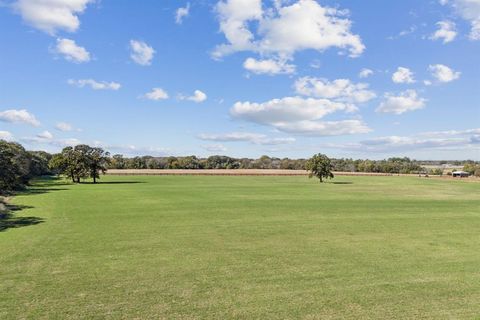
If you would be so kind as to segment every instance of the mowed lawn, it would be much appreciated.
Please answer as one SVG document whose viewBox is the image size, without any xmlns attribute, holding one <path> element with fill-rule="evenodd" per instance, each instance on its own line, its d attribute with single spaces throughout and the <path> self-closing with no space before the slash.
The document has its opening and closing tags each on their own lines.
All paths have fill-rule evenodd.
<svg viewBox="0 0 480 320">
<path fill-rule="evenodd" d="M 28 194 L 15 197 L 12 203 L 26 207 L 16 212 L 16 217 L 34 217 L 44 219 L 42 223 L 3 230 L 0 234 L 0 319 L 347 319 L 470 319 L 480 317 L 480 183 L 416 177 L 340 177 L 325 185 L 303 177 L 165 176 L 105 176 L 98 185 L 89 184 L 73 185 L 59 181 L 39 181 Z"/>
</svg>

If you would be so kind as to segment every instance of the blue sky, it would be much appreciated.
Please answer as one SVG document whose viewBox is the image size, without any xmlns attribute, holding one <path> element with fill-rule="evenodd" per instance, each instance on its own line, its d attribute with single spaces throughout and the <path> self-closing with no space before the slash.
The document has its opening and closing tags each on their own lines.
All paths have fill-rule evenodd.
<svg viewBox="0 0 480 320">
<path fill-rule="evenodd" d="M 58 0 L 0 1 L 0 138 L 17 141 L 31 149 L 57 151 L 66 145 L 80 143 L 102 146 L 113 153 L 132 155 L 207 155 L 222 154 L 238 157 L 257 157 L 264 154 L 277 157 L 307 157 L 320 151 L 331 156 L 376 159 L 392 156 L 408 156 L 419 159 L 480 159 L 480 0 L 382 1 L 246 0 L 196 1 Z"/>
</svg>

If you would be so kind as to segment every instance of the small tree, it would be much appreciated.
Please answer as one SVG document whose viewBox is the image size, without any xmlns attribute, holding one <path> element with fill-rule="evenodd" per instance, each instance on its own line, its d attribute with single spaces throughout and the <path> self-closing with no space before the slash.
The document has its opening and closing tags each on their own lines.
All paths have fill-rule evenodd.
<svg viewBox="0 0 480 320">
<path fill-rule="evenodd" d="M 470 161 L 466 163 L 463 168 L 463 171 L 467 172 L 471 175 L 473 175 L 476 169 L 476 164 L 472 161 Z"/>
<path fill-rule="evenodd" d="M 480 166 L 477 166 L 477 167 L 474 173 L 474 176 L 479 177 L 480 177 Z"/>
<path fill-rule="evenodd" d="M 330 179 L 335 177 L 332 172 L 333 166 L 330 159 L 325 155 L 320 153 L 315 155 L 306 162 L 305 169 L 310 171 L 308 178 L 317 177 L 322 184 L 324 179 Z"/>
</svg>

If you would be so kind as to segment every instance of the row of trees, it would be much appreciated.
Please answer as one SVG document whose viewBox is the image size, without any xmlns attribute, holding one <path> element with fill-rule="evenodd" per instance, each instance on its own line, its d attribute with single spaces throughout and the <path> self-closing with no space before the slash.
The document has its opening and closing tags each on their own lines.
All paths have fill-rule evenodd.
<svg viewBox="0 0 480 320">
<path fill-rule="evenodd" d="M 68 176 L 75 183 L 80 183 L 81 179 L 92 178 L 95 184 L 100 177 L 100 173 L 105 173 L 110 162 L 110 154 L 99 147 L 91 147 L 87 145 L 78 145 L 74 147 L 67 147 L 62 150 L 61 153 L 55 154 L 52 158 L 49 163 L 50 168 L 56 172 Z"/>
<path fill-rule="evenodd" d="M 40 151 L 28 151 L 24 149 L 24 147 L 17 143 L 0 140 L 0 194 L 8 193 L 14 190 L 22 189 L 33 177 L 50 174 L 51 172 L 48 164 L 52 156 L 46 152 Z"/>
<path fill-rule="evenodd" d="M 302 159 L 297 160 L 287 159 L 271 158 L 267 156 L 263 156 L 258 159 L 240 158 L 234 158 L 226 156 L 217 155 L 206 158 L 197 158 L 196 156 L 178 157 L 155 157 L 149 156 L 126 158 L 119 154 L 112 156 L 110 168 L 115 169 L 303 169 L 306 160 Z"/>
<path fill-rule="evenodd" d="M 77 183 L 86 178 L 92 178 L 95 183 L 102 173 L 109 168 L 122 169 L 285 169 L 298 170 L 311 168 L 312 163 L 305 159 L 294 159 L 263 156 L 258 159 L 242 158 L 235 158 L 217 155 L 206 158 L 199 158 L 195 156 L 179 157 L 156 157 L 148 156 L 127 158 L 117 154 L 112 157 L 101 148 L 82 145 L 64 148 L 60 153 L 54 155 L 41 151 L 27 151 L 21 145 L 17 143 L 0 140 L 0 194 L 24 187 L 33 177 L 51 174 L 64 174 Z M 411 173 L 426 172 L 422 165 L 439 165 L 445 163 L 437 161 L 417 161 L 406 158 L 391 158 L 383 160 L 328 159 L 332 171 L 393 173 Z M 472 161 L 457 161 L 453 164 L 464 166 L 464 170 L 473 175 L 480 176 L 480 163 Z M 442 169 L 432 169 L 427 173 L 442 174 Z"/>
<path fill-rule="evenodd" d="M 55 174 L 63 174 L 71 178 L 72 182 L 79 182 L 83 179 L 88 178 L 92 178 L 95 184 L 101 173 L 106 171 L 110 162 L 110 154 L 101 148 L 93 147 L 86 145 L 78 145 L 74 147 L 66 147 L 60 153 L 53 155 L 43 151 L 27 151 L 23 146 L 18 143 L 0 140 L 0 194 L 7 194 L 15 190 L 23 189 L 33 177 Z"/>
<path fill-rule="evenodd" d="M 110 168 L 117 169 L 281 169 L 300 170 L 304 169 L 307 163 L 306 159 L 273 158 L 267 156 L 263 156 L 258 159 L 240 158 L 233 158 L 225 156 L 213 156 L 201 159 L 194 156 L 182 157 L 153 157 L 149 156 L 129 158 L 125 158 L 121 155 L 114 155 L 111 160 Z M 359 172 L 400 173 L 415 173 L 424 171 L 420 162 L 406 158 L 392 158 L 385 160 L 364 160 L 342 159 L 331 159 L 331 163 L 334 171 Z"/>
</svg>

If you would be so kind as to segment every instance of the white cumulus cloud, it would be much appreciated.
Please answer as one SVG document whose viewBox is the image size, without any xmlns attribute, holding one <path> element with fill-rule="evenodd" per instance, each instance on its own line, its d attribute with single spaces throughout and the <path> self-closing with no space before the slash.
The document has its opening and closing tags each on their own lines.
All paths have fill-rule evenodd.
<svg viewBox="0 0 480 320">
<path fill-rule="evenodd" d="M 350 32 L 352 22 L 346 17 L 346 11 L 335 8 L 324 7 L 314 0 L 301 0 L 294 2 L 275 1 L 275 5 L 270 8 L 262 8 L 262 0 L 222 0 L 217 3 L 216 9 L 220 23 L 220 30 L 225 36 L 227 43 L 217 46 L 213 53 L 214 57 L 219 58 L 238 51 L 252 51 L 257 53 L 274 55 L 285 58 L 291 58 L 295 52 L 308 49 L 316 50 L 321 52 L 330 48 L 335 47 L 348 52 L 350 56 L 355 57 L 361 55 L 365 48 L 359 36 Z M 258 28 L 251 28 L 252 23 L 257 24 Z"/>
<path fill-rule="evenodd" d="M 461 73 L 453 70 L 449 67 L 445 65 L 441 64 L 434 64 L 436 65 L 431 65 L 429 66 L 429 70 L 434 78 L 439 82 L 444 83 L 450 82 L 459 79 Z"/>
<path fill-rule="evenodd" d="M 330 121 L 312 121 L 308 120 L 295 122 L 288 122 L 278 123 L 276 126 L 277 129 L 288 133 L 316 136 L 331 136 L 348 135 L 368 133 L 372 131 L 363 121 L 354 119 L 352 120 Z"/>
<path fill-rule="evenodd" d="M 229 132 L 231 133 L 215 134 L 207 134 L 205 133 L 198 135 L 198 138 L 202 140 L 224 142 L 250 142 L 254 144 L 267 145 L 272 145 L 287 144 L 292 143 L 296 141 L 296 139 L 292 137 L 277 137 L 273 138 L 263 134 L 244 132 Z"/>
<path fill-rule="evenodd" d="M 441 5 L 446 5 L 448 4 L 453 7 L 458 16 L 469 22 L 471 25 L 471 29 L 468 37 L 472 40 L 480 40 L 480 0 L 440 0 Z"/>
<path fill-rule="evenodd" d="M 262 103 L 242 102 L 236 102 L 230 111 L 233 117 L 260 124 L 270 126 L 278 130 L 291 133 L 322 136 L 361 133 L 369 132 L 370 130 L 362 121 L 358 120 L 326 121 L 320 121 L 325 116 L 339 111 L 348 112 L 352 112 L 358 110 L 353 104 L 332 101 L 328 99 L 320 99 L 296 97 L 286 97 L 279 99 L 273 99 Z"/>
<path fill-rule="evenodd" d="M 368 84 L 364 83 L 360 83 L 356 84 L 347 79 L 339 79 L 331 81 L 321 78 L 304 77 L 297 79 L 294 85 L 295 89 L 298 94 L 320 98 L 324 98 L 353 103 L 364 103 L 376 97 L 376 94 L 372 91 L 368 89 Z"/>
<path fill-rule="evenodd" d="M 38 138 L 46 140 L 50 140 L 53 139 L 53 134 L 52 134 L 48 131 L 44 131 L 38 134 L 37 135 Z"/>
<path fill-rule="evenodd" d="M 413 72 L 409 69 L 404 67 L 398 67 L 397 71 L 392 75 L 392 81 L 396 83 L 414 83 L 415 81 Z"/>
<path fill-rule="evenodd" d="M 338 111 L 354 111 L 357 109 L 353 106 L 348 104 L 338 102 L 334 102 L 327 99 L 319 99 L 295 97 L 287 97 L 279 99 L 273 99 L 263 103 L 239 102 L 235 103 L 231 110 L 231 114 L 236 117 L 262 124 L 277 124 L 283 122 L 288 122 L 319 119 L 328 114 Z"/>
<path fill-rule="evenodd" d="M 86 86 L 90 86 L 92 89 L 97 90 L 117 90 L 121 88 L 121 84 L 114 82 L 109 82 L 103 81 L 99 82 L 95 80 L 91 79 L 81 79 L 77 80 L 73 79 L 69 79 L 68 84 L 82 88 Z"/>
<path fill-rule="evenodd" d="M 70 32 L 76 31 L 80 25 L 78 15 L 84 12 L 88 4 L 94 2 L 94 0 L 18 0 L 13 5 L 14 9 L 20 14 L 25 22 L 30 25 L 49 34 L 53 35 L 59 30 L 64 30 Z"/>
<path fill-rule="evenodd" d="M 54 147 L 61 148 L 68 146 L 73 146 L 83 143 L 78 139 L 74 138 L 60 139 L 48 138 L 40 136 L 43 134 L 41 134 L 34 137 L 25 137 L 21 139 L 24 142 L 30 144 L 34 144 L 49 145 Z"/>
<path fill-rule="evenodd" d="M 27 110 L 23 109 L 19 110 L 13 109 L 9 110 L 8 110 L 0 112 L 0 121 L 12 123 L 28 124 L 36 127 L 40 126 L 40 123 L 33 114 L 29 113 Z"/>
<path fill-rule="evenodd" d="M 130 40 L 131 58 L 134 62 L 140 65 L 145 66 L 151 65 L 151 63 L 155 53 L 155 50 L 145 42 L 136 40 Z"/>
<path fill-rule="evenodd" d="M 295 65 L 289 64 L 284 60 L 272 59 L 267 59 L 259 60 L 250 57 L 245 60 L 243 66 L 247 70 L 255 74 L 266 74 L 270 75 L 283 74 L 291 74 L 295 72 Z"/>
<path fill-rule="evenodd" d="M 190 3 L 187 3 L 186 7 L 181 7 L 176 10 L 175 16 L 175 20 L 176 24 L 182 24 L 184 18 L 187 17 L 188 17 L 190 9 Z"/>
<path fill-rule="evenodd" d="M 84 47 L 78 46 L 74 40 L 62 38 L 57 39 L 57 43 L 55 48 L 55 52 L 62 55 L 68 61 L 78 63 L 82 63 L 90 61 L 90 54 Z"/>
<path fill-rule="evenodd" d="M 152 91 L 149 92 L 144 95 L 143 94 L 143 98 L 156 101 L 168 99 L 169 97 L 168 93 L 164 90 L 161 88 L 153 88 Z"/>
<path fill-rule="evenodd" d="M 359 76 L 361 78 L 366 78 L 374 74 L 373 70 L 367 68 L 363 68 L 359 73 L 358 77 Z"/>
<path fill-rule="evenodd" d="M 10 132 L 6 131 L 0 131 L 0 140 L 4 140 L 9 141 L 13 140 L 13 136 Z"/>
<path fill-rule="evenodd" d="M 322 147 L 364 152 L 396 152 L 394 153 L 416 150 L 441 150 L 445 151 L 452 150 L 479 150 L 479 137 L 480 128 L 475 129 L 461 130 L 453 130 L 434 132 L 426 132 L 405 136 L 383 136 L 357 142 L 343 144 L 326 144 Z"/>
<path fill-rule="evenodd" d="M 189 96 L 185 96 L 181 95 L 179 96 L 180 100 L 187 100 L 192 101 L 196 103 L 200 103 L 205 101 L 206 99 L 207 101 L 207 95 L 203 92 L 199 90 L 195 90 L 193 95 Z"/>
<path fill-rule="evenodd" d="M 443 40 L 444 44 L 448 43 L 452 41 L 456 38 L 457 34 L 456 27 L 455 23 L 451 21 L 446 20 L 444 21 L 440 21 L 436 23 L 436 24 L 438 28 L 430 37 L 431 40 Z"/>
<path fill-rule="evenodd" d="M 64 132 L 73 131 L 74 129 L 72 125 L 68 123 L 64 122 L 60 122 L 56 124 L 55 128 L 60 131 Z"/>
<path fill-rule="evenodd" d="M 393 113 L 398 115 L 406 112 L 421 109 L 425 107 L 426 99 L 419 97 L 415 90 L 406 90 L 398 95 L 394 95 L 390 93 L 385 93 L 385 99 L 379 106 L 376 110 L 377 112 L 386 113 Z"/>
</svg>

